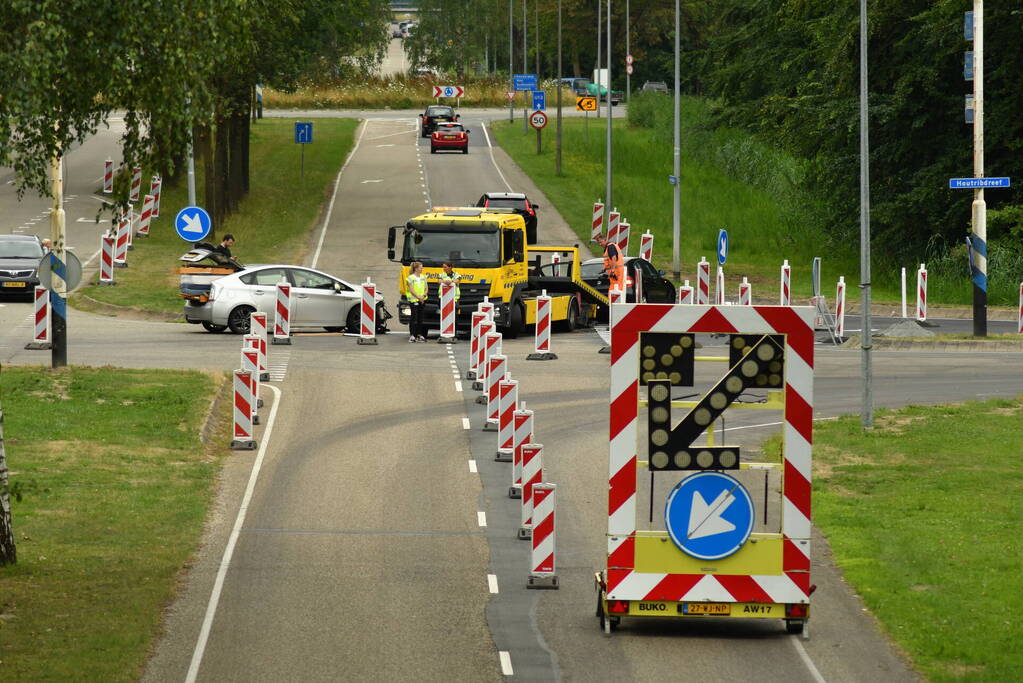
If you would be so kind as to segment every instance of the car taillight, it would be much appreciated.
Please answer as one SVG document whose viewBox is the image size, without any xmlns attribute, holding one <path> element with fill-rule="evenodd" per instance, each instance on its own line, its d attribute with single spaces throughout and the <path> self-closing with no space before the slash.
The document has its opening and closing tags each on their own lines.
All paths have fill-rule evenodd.
<svg viewBox="0 0 1023 683">
<path fill-rule="evenodd" d="M 608 613 L 627 613 L 629 609 L 629 601 L 623 600 L 612 600 L 608 602 Z"/>
<path fill-rule="evenodd" d="M 459 138 L 461 139 L 465 139 L 467 136 L 465 132 L 461 132 L 463 133 L 459 133 Z"/>
</svg>

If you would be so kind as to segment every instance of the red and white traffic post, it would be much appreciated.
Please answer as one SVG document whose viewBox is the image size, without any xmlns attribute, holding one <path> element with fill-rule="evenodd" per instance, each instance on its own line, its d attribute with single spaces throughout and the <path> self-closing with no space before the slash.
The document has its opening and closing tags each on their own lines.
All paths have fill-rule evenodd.
<svg viewBox="0 0 1023 683">
<path fill-rule="evenodd" d="M 739 293 L 739 304 L 747 306 L 751 305 L 751 286 L 746 276 L 743 276 L 740 284 Z"/>
<path fill-rule="evenodd" d="M 615 209 L 608 213 L 607 240 L 608 243 L 618 244 L 618 234 L 620 227 L 620 213 Z"/>
<path fill-rule="evenodd" d="M 652 262 L 652 253 L 654 242 L 654 236 L 648 230 L 641 235 L 639 256 L 648 262 Z"/>
<path fill-rule="evenodd" d="M 498 431 L 499 419 L 499 383 L 507 372 L 507 360 L 505 356 L 499 354 L 489 355 L 486 363 L 487 373 L 485 381 L 486 387 L 486 418 L 482 427 L 482 431 Z"/>
<path fill-rule="evenodd" d="M 791 266 L 786 258 L 781 266 L 780 279 L 780 292 L 779 305 L 784 306 L 791 306 Z"/>
<path fill-rule="evenodd" d="M 456 343 L 456 317 L 455 284 L 450 281 L 441 281 L 439 285 L 440 311 L 440 337 L 437 343 L 448 344 Z"/>
<path fill-rule="evenodd" d="M 152 217 L 152 213 L 154 204 L 154 199 L 153 195 L 148 194 L 144 197 L 137 235 L 140 237 L 148 237 L 150 232 L 150 225 Z"/>
<path fill-rule="evenodd" d="M 259 366 L 258 362 L 259 356 L 258 347 L 254 347 L 247 341 L 243 337 L 243 347 L 241 351 L 241 364 L 242 368 L 249 376 L 252 395 L 251 406 L 252 416 L 252 423 L 256 425 L 260 424 L 258 409 L 260 405 L 259 390 L 260 386 L 259 375 Z"/>
<path fill-rule="evenodd" d="M 101 241 L 99 281 L 99 285 L 112 286 L 116 284 L 114 280 L 114 264 L 115 244 L 116 238 L 111 235 L 102 235 Z"/>
<path fill-rule="evenodd" d="M 133 238 L 134 232 L 135 214 L 133 206 L 129 204 L 127 211 L 126 218 L 127 250 L 133 250 Z"/>
<path fill-rule="evenodd" d="M 360 309 L 360 332 L 357 340 L 357 344 L 362 345 L 377 345 L 376 332 L 376 303 L 375 299 L 376 291 L 376 287 L 368 277 L 366 281 L 362 286 Z"/>
<path fill-rule="evenodd" d="M 518 382 L 507 375 L 498 382 L 498 434 L 495 461 L 500 462 L 513 462 L 514 444 L 514 414 L 518 406 Z"/>
<path fill-rule="evenodd" d="M 158 218 L 160 214 L 160 203 L 162 184 L 162 178 L 158 173 L 152 176 L 150 192 L 148 193 L 154 196 L 154 201 L 152 218 Z"/>
<path fill-rule="evenodd" d="M 110 194 L 113 192 L 113 159 L 106 159 L 104 163 L 103 184 L 103 193 Z"/>
<path fill-rule="evenodd" d="M 139 167 L 134 167 L 132 171 L 130 190 L 129 197 L 129 202 L 134 203 L 138 201 L 140 194 L 142 169 Z"/>
<path fill-rule="evenodd" d="M 725 301 L 725 277 L 723 269 L 719 264 L 716 271 L 715 286 L 715 305 L 724 305 Z"/>
<path fill-rule="evenodd" d="M 844 280 L 844 276 L 840 276 L 838 281 L 836 293 L 836 311 L 835 315 L 836 329 L 836 336 L 840 339 L 844 337 L 845 321 L 846 284 Z"/>
<path fill-rule="evenodd" d="M 546 290 L 542 290 L 541 295 L 536 298 L 535 345 L 535 351 L 527 356 L 527 360 L 556 360 L 558 356 L 551 351 L 551 316 L 552 300 L 547 294 Z"/>
<path fill-rule="evenodd" d="M 250 373 L 244 370 L 235 370 L 233 374 L 233 438 L 230 444 L 231 450 L 255 450 L 258 445 L 253 436 L 253 424 L 252 420 L 253 406 L 253 399 Z"/>
<path fill-rule="evenodd" d="M 559 587 L 556 571 L 555 554 L 555 511 L 556 487 L 553 483 L 540 483 L 532 485 L 533 523 L 531 543 L 530 571 L 526 587 L 536 589 L 542 588 L 555 589 Z"/>
<path fill-rule="evenodd" d="M 921 322 L 925 321 L 927 316 L 927 271 L 924 264 L 920 264 L 917 275 L 917 314 L 916 319 Z"/>
<path fill-rule="evenodd" d="M 618 232 L 617 245 L 623 256 L 623 257 L 627 256 L 630 236 L 631 224 L 625 221 L 620 221 L 618 228 Z"/>
<path fill-rule="evenodd" d="M 274 331 L 272 340 L 272 344 L 277 345 L 288 345 L 292 344 L 290 336 L 291 290 L 291 284 L 284 282 L 279 282 L 276 286 L 276 310 Z"/>
<path fill-rule="evenodd" d="M 591 241 L 596 241 L 598 237 L 601 237 L 603 233 L 603 224 L 604 204 L 600 202 L 596 202 L 593 206 L 592 220 L 591 225 Z"/>
<path fill-rule="evenodd" d="M 257 337 L 260 342 L 259 346 L 260 354 L 259 366 L 260 370 L 260 381 L 269 381 L 268 362 L 268 351 L 267 338 L 268 334 L 267 315 L 265 312 L 258 311 L 250 313 L 250 335 Z"/>
<path fill-rule="evenodd" d="M 479 334 L 480 326 L 486 319 L 487 315 L 477 310 L 471 314 L 470 338 L 468 368 L 465 377 L 468 381 L 476 378 L 477 372 L 477 357 L 480 338 Z"/>
<path fill-rule="evenodd" d="M 552 271 L 552 275 L 556 277 L 561 277 L 561 254 L 554 252 L 551 256 Z"/>
<path fill-rule="evenodd" d="M 512 481 L 508 492 L 509 498 L 516 499 L 522 498 L 522 445 L 533 442 L 533 411 L 526 409 L 524 401 L 519 403 L 519 407 L 513 414 L 513 444 Z"/>
<path fill-rule="evenodd" d="M 36 286 L 34 290 L 34 332 L 33 341 L 26 344 L 25 349 L 32 350 L 45 350 L 51 348 L 50 335 L 49 290 L 41 286 Z"/>
<path fill-rule="evenodd" d="M 480 322 L 479 332 L 478 347 L 476 353 L 476 366 L 475 379 L 473 383 L 472 388 L 477 391 L 483 391 L 483 383 L 486 373 L 486 366 L 487 350 L 488 344 L 496 344 L 500 347 L 500 340 L 489 340 L 490 335 L 497 334 L 495 324 L 492 319 L 488 318 Z M 477 402 L 485 404 L 485 400 L 481 400 L 477 396 Z"/>
<path fill-rule="evenodd" d="M 683 285 L 678 288 L 677 295 L 677 303 L 690 305 L 694 303 L 693 298 L 693 288 L 690 284 L 690 280 L 685 280 Z"/>
<path fill-rule="evenodd" d="M 114 258 L 114 267 L 127 267 L 127 258 L 129 229 L 128 222 L 123 214 L 118 217 L 117 225 Z"/>
<path fill-rule="evenodd" d="M 521 519 L 517 537 L 522 540 L 527 540 L 531 538 L 533 519 L 533 503 L 532 494 L 534 485 L 543 481 L 542 451 L 543 445 L 535 443 L 523 444 L 522 451 L 522 476 Z"/>
<path fill-rule="evenodd" d="M 701 257 L 700 261 L 697 265 L 697 279 L 696 304 L 701 305 L 705 305 L 709 304 L 710 279 L 709 268 L 709 262 L 706 261 L 705 257 Z"/>
</svg>

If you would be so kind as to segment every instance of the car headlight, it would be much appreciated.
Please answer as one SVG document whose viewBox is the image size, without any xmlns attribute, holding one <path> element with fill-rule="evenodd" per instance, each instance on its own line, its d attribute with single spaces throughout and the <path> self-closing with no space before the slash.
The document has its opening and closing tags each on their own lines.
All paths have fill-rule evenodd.
<svg viewBox="0 0 1023 683">
<path fill-rule="evenodd" d="M 410 316 L 411 314 L 411 310 L 410 306 L 406 305 L 402 305 L 400 309 L 403 316 Z"/>
</svg>

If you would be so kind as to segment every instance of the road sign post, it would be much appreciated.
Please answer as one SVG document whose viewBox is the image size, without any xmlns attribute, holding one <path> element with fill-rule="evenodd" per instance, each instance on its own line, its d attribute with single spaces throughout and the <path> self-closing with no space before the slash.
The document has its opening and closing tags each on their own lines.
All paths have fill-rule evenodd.
<svg viewBox="0 0 1023 683">
<path fill-rule="evenodd" d="M 541 154 L 541 130 L 548 124 L 548 118 L 544 111 L 540 110 L 532 112 L 529 118 L 529 123 L 536 131 L 537 138 L 536 149 L 537 154 Z"/>
<path fill-rule="evenodd" d="M 304 145 L 313 143 L 313 126 L 312 122 L 295 122 L 294 135 L 295 143 L 300 145 L 301 153 L 300 178 L 304 177 Z"/>
</svg>

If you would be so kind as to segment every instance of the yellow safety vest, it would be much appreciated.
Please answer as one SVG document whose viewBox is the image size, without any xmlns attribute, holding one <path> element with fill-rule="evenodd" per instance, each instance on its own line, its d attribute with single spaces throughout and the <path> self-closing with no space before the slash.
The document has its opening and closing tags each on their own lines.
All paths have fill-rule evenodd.
<svg viewBox="0 0 1023 683">
<path fill-rule="evenodd" d="M 440 282 L 452 282 L 454 285 L 454 298 L 457 303 L 460 297 L 460 289 L 459 284 L 462 276 L 453 270 L 451 275 L 449 275 L 445 272 L 440 272 Z"/>
<path fill-rule="evenodd" d="M 421 275 L 410 274 L 407 278 L 408 298 L 414 303 L 420 303 L 426 300 L 427 294 L 427 285 L 426 278 Z"/>
</svg>

